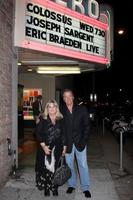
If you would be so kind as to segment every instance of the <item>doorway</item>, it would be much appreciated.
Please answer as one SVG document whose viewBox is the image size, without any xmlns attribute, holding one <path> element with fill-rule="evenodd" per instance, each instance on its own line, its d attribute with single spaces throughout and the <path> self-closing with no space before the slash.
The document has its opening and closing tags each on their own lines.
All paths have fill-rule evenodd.
<svg viewBox="0 0 133 200">
<path fill-rule="evenodd" d="M 33 50 L 20 48 L 18 51 L 18 73 L 16 77 L 18 76 L 18 80 L 13 83 L 18 85 L 18 95 L 21 100 L 18 100 L 22 103 L 18 110 L 18 112 L 20 108 L 21 111 L 17 113 L 19 117 L 18 118 L 18 134 L 18 139 L 17 144 L 18 150 L 17 157 L 18 163 L 18 167 L 21 168 L 34 167 L 35 163 L 36 151 L 37 146 L 35 137 L 34 136 L 34 130 L 35 126 L 32 114 L 31 105 L 33 101 L 35 96 L 40 93 L 38 92 L 40 89 L 43 99 L 43 108 L 44 108 L 49 99 L 55 98 L 60 105 L 61 90 L 68 87 L 71 88 L 73 83 L 73 78 L 71 75 L 57 74 L 40 74 L 36 72 L 39 66 L 44 66 L 48 68 L 53 67 L 62 69 L 65 65 L 65 67 L 75 67 L 79 66 L 79 62 L 75 60 L 69 60 L 66 58 L 36 51 Z M 21 115 L 23 109 L 23 116 Z M 22 116 L 24 121 L 22 123 Z"/>
<path fill-rule="evenodd" d="M 35 160 L 35 156 L 37 145 L 36 139 L 35 136 L 35 126 L 33 118 L 32 105 L 32 104 L 35 100 L 35 97 L 39 94 L 37 89 L 25 89 L 24 85 L 18 84 L 18 163 L 19 169 L 34 167 Z M 39 92 L 41 91 L 40 89 Z"/>
</svg>

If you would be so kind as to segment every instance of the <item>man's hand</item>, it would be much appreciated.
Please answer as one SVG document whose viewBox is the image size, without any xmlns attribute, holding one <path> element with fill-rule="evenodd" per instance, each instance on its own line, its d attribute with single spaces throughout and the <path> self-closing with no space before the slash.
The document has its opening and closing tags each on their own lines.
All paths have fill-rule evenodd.
<svg viewBox="0 0 133 200">
<path fill-rule="evenodd" d="M 67 148 L 66 146 L 63 147 L 62 156 L 65 156 Z"/>
<path fill-rule="evenodd" d="M 35 120 L 35 121 L 37 125 L 40 121 L 39 117 L 37 116 Z"/>
</svg>

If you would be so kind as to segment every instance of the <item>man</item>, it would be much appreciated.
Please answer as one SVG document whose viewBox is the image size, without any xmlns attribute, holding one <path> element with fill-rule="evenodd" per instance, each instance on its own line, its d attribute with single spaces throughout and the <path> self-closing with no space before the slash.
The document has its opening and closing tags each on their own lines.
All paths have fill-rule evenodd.
<svg viewBox="0 0 133 200">
<path fill-rule="evenodd" d="M 33 114 L 35 122 L 36 124 L 37 119 L 40 117 L 43 112 L 42 103 L 42 95 L 38 95 L 36 101 L 32 103 L 34 104 L 32 104 Z"/>
<path fill-rule="evenodd" d="M 65 103 L 65 104 L 61 109 L 61 111 L 63 115 L 64 131 L 66 135 L 68 144 L 67 143 L 67 148 L 66 161 L 71 170 L 72 174 L 71 178 L 68 181 L 68 188 L 66 192 L 67 193 L 72 193 L 76 188 L 76 178 L 74 166 L 74 156 L 76 155 L 79 171 L 81 185 L 81 189 L 85 196 L 85 197 L 90 198 L 91 194 L 89 190 L 90 183 L 89 178 L 89 174 L 87 162 L 86 147 L 88 138 L 89 130 L 89 118 L 87 110 L 84 106 L 75 105 L 74 102 L 74 96 L 72 91 L 68 89 L 67 89 L 63 91 L 63 99 Z"/>
</svg>

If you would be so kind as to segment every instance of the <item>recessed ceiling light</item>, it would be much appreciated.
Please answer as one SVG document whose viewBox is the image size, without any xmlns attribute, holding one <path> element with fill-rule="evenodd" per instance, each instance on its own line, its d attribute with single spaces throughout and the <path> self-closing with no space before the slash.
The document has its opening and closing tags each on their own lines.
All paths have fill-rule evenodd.
<svg viewBox="0 0 133 200">
<path fill-rule="evenodd" d="M 31 69 L 27 69 L 27 71 L 32 72 L 30 71 L 34 71 Z"/>
<path fill-rule="evenodd" d="M 79 67 L 65 66 L 59 66 L 61 67 L 55 66 L 42 66 L 37 68 L 39 69 L 37 70 L 42 71 L 48 71 L 46 70 L 51 71 L 63 71 L 61 70 L 66 71 L 80 71 L 80 68 Z"/>
<path fill-rule="evenodd" d="M 37 73 L 44 74 L 79 74 L 80 72 L 80 68 L 78 67 L 67 67 L 61 66 L 59 67 L 55 66 L 57 67 L 53 66 L 49 66 L 51 67 L 46 66 L 44 67 L 38 67 L 37 72 Z"/>
<path fill-rule="evenodd" d="M 54 71 L 48 70 L 50 71 L 46 70 L 48 71 L 41 71 L 37 70 L 37 73 L 42 74 L 80 74 L 80 71 L 67 71 L 63 70 L 65 71 L 61 70 L 59 71 L 55 71 L 53 70 Z"/>
<path fill-rule="evenodd" d="M 18 62 L 17 65 L 20 66 L 22 65 L 21 62 Z"/>
</svg>

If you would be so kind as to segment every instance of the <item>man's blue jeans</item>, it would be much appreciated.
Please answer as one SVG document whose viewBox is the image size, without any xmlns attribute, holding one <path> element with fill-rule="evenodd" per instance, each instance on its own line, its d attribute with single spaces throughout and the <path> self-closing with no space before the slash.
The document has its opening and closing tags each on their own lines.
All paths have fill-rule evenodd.
<svg viewBox="0 0 133 200">
<path fill-rule="evenodd" d="M 80 178 L 81 188 L 82 192 L 83 191 L 89 190 L 90 181 L 89 177 L 89 173 L 87 161 L 86 146 L 85 149 L 81 152 L 79 152 L 76 148 L 74 144 L 73 147 L 71 154 L 70 152 L 70 154 L 66 154 L 66 161 L 71 170 L 72 174 L 71 178 L 68 181 L 68 187 L 71 187 L 76 188 L 76 176 L 74 166 L 74 156 L 76 155 L 78 166 Z"/>
</svg>

